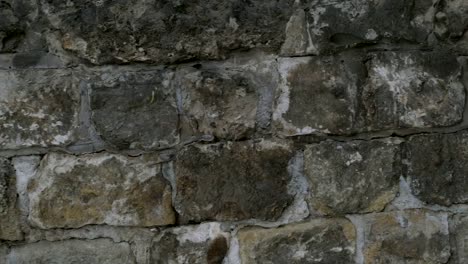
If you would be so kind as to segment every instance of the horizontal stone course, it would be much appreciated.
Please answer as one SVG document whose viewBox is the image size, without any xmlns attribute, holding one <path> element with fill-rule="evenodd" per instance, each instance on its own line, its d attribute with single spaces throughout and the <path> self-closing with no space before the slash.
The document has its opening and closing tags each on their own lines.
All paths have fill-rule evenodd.
<svg viewBox="0 0 468 264">
<path fill-rule="evenodd" d="M 420 129 L 455 126 L 462 121 L 465 104 L 465 89 L 461 79 L 462 67 L 453 54 L 444 52 L 401 51 L 403 52 L 376 52 L 365 55 L 361 52 L 347 52 L 334 56 L 325 56 L 298 58 L 285 58 L 280 60 L 279 70 L 282 80 L 278 90 L 273 119 L 276 133 L 283 136 L 290 136 L 310 134 L 352 135 L 357 133 L 404 129 Z"/>
</svg>

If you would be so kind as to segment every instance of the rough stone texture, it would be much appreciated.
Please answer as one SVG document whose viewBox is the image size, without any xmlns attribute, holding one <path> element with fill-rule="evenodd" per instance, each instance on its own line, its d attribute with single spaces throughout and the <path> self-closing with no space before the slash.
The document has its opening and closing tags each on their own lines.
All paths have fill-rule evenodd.
<svg viewBox="0 0 468 264">
<path fill-rule="evenodd" d="M 440 263 L 446 263 L 450 256 L 447 215 L 446 213 L 439 213 L 423 210 L 410 210 L 375 214 L 365 216 L 364 225 L 364 236 L 363 253 L 364 263 L 380 264 L 381 263 L 397 263 L 418 264 L 429 263 L 433 264 Z"/>
<path fill-rule="evenodd" d="M 181 88 L 184 115 L 188 122 L 188 133 L 195 134 L 208 134 L 220 138 L 235 140 L 243 139 L 252 135 L 255 129 L 258 118 L 260 127 L 267 127 L 271 112 L 271 99 L 267 98 L 267 93 L 272 93 L 272 87 L 277 79 L 274 58 L 270 56 L 259 56 L 261 57 L 243 58 L 238 60 L 221 63 L 212 63 L 196 64 L 191 67 L 185 67 L 178 72 L 175 85 Z"/>
<path fill-rule="evenodd" d="M 210 220 L 226 221 L 241 220 L 253 218 L 261 220 L 275 220 L 280 217 L 285 208 L 292 202 L 292 196 L 287 193 L 287 185 L 291 178 L 287 170 L 288 161 L 292 158 L 292 153 L 288 146 L 272 142 L 264 142 L 256 145 L 251 142 L 240 142 L 235 143 L 204 145 L 192 145 L 179 152 L 175 164 L 176 189 L 175 207 L 179 215 L 179 220 L 183 223 Z"/>
<path fill-rule="evenodd" d="M 129 264 L 136 263 L 129 244 L 124 242 L 119 243 L 115 243 L 108 239 L 104 239 L 92 240 L 69 240 L 57 242 L 49 242 L 45 241 L 19 246 L 12 247 L 6 259 L 6 264 L 37 264 L 50 263 L 73 264 L 77 263 L 100 264 Z"/>
<path fill-rule="evenodd" d="M 283 135 L 297 135 L 315 133 L 340 134 L 348 134 L 353 132 L 357 117 L 357 102 L 356 98 L 359 94 L 359 89 L 365 80 L 366 68 L 359 54 L 346 54 L 333 57 L 291 58 L 281 59 L 279 67 L 282 83 L 278 92 L 278 97 L 273 117 L 276 129 Z"/>
<path fill-rule="evenodd" d="M 424 202 L 431 204 L 435 204 L 448 205 L 468 202 L 468 185 L 467 181 L 468 159 L 467 147 L 468 141 L 468 131 L 461 131 L 461 132 L 450 134 L 434 134 L 413 136 L 406 144 L 406 165 L 405 174 L 415 195 Z"/>
<path fill-rule="evenodd" d="M 460 264 L 468 262 L 468 252 L 467 248 L 468 246 L 467 242 L 468 236 L 468 218 L 466 214 L 458 214 L 450 217 L 450 242 L 452 250 L 452 255 L 450 259 L 450 264 Z"/>
<path fill-rule="evenodd" d="M 168 147 L 178 142 L 178 115 L 174 88 L 171 87 L 172 71 L 160 69 L 161 70 L 123 71 L 106 71 L 96 72 L 94 77 L 87 81 L 88 87 L 90 88 L 92 120 L 103 140 L 120 149 L 134 148 L 145 149 L 155 149 Z"/>
<path fill-rule="evenodd" d="M 415 128 L 438 127 L 455 125 L 462 120 L 465 102 L 465 91 L 463 85 L 460 81 L 461 68 L 453 54 L 442 52 L 383 52 L 374 54 L 368 66 L 369 81 L 363 90 L 363 103 L 370 130 L 376 130 L 398 128 Z"/>
<path fill-rule="evenodd" d="M 23 147 L 39 146 L 43 147 L 50 146 L 64 146 L 74 141 L 74 131 L 77 125 L 78 109 L 80 101 L 78 87 L 74 84 L 71 72 L 67 70 L 44 70 L 34 71 L 30 70 L 20 71 L 6 71 L 0 70 L 0 149 L 15 149 Z"/>
<path fill-rule="evenodd" d="M 239 233 L 239 241 L 242 264 L 265 263 L 290 264 L 309 263 L 353 263 L 355 252 L 355 232 L 354 227 L 349 221 L 342 219 L 315 219 L 308 222 L 288 225 L 278 228 L 273 229 L 251 228 L 242 229 Z"/>
<path fill-rule="evenodd" d="M 468 2 L 461 0 L 451 0 L 449 1 L 443 1 L 440 6 L 439 10 L 434 17 L 435 21 L 435 25 L 434 32 L 439 39 L 447 42 L 450 44 L 454 44 L 455 49 L 461 52 L 466 55 L 468 52 L 467 43 L 468 45 L 468 34 L 466 34 L 468 27 Z"/>
<path fill-rule="evenodd" d="M 147 226 L 166 225 L 175 223 L 175 217 L 171 205 L 171 187 L 162 176 L 161 165 L 157 163 L 156 157 L 151 155 L 134 158 L 104 153 L 80 156 L 64 155 L 50 153 L 42 160 L 38 175 L 28 185 L 29 190 L 30 210 L 29 219 L 32 224 L 41 228 L 75 228 L 90 224 L 105 224 L 123 226 Z"/>
<path fill-rule="evenodd" d="M 303 9 L 296 10 L 290 18 L 286 28 L 286 39 L 282 47 L 282 54 L 287 55 L 326 54 L 340 49 L 381 42 L 408 42 L 425 44 L 433 26 L 433 19 L 435 11 L 432 0 L 385 0 L 377 1 L 357 0 L 345 1 L 323 0 L 308 0 L 303 5 Z"/>
<path fill-rule="evenodd" d="M 327 141 L 307 146 L 304 152 L 304 172 L 309 181 L 311 199 L 310 203 L 315 209 L 324 214 L 339 215 L 350 213 L 364 213 L 382 210 L 395 196 L 398 190 L 399 177 L 401 173 L 400 140 L 396 139 L 381 140 L 340 142 Z"/>
<path fill-rule="evenodd" d="M 15 188 L 16 179 L 13 167 L 11 163 L 6 159 L 0 157 L 0 240 L 19 240 L 23 239 L 23 235 L 19 221 L 19 211 L 17 207 L 16 186 Z"/>
<path fill-rule="evenodd" d="M 163 234 L 159 237 L 154 239 L 152 244 L 151 263 L 158 264 L 172 263 L 177 264 L 221 264 L 228 250 L 229 242 L 229 234 L 220 230 L 220 225 L 215 223 L 205 223 L 195 227 L 189 227 L 177 228 Z"/>
<path fill-rule="evenodd" d="M 462 120 L 465 102 L 465 91 L 461 79 L 461 67 L 453 54 L 438 51 L 430 52 L 409 51 L 407 52 L 378 52 L 365 56 L 358 52 L 349 52 L 334 56 L 302 58 L 286 58 L 281 60 L 279 68 L 282 80 L 273 116 L 276 131 L 281 135 L 289 136 L 319 133 L 345 135 L 358 132 L 377 131 L 407 128 L 420 128 L 443 127 L 455 125 Z"/>
<path fill-rule="evenodd" d="M 198 59 L 222 59 L 228 51 L 258 47 L 276 50 L 280 47 L 284 38 L 284 27 L 290 15 L 293 0 L 281 1 L 252 1 L 246 2 L 238 0 L 230 1 L 193 1 L 189 0 L 175 1 L 98 1 L 80 0 L 66 3 L 58 1 L 42 1 L 42 10 L 50 21 L 52 27 L 58 29 L 62 34 L 61 43 L 65 49 L 71 51 L 95 64 L 135 62 L 147 62 L 166 63 Z"/>
</svg>

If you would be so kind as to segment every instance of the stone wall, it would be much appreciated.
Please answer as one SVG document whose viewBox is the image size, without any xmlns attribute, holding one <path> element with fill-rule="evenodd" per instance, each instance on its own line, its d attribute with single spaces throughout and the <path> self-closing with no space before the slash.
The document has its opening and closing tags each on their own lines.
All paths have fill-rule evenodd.
<svg viewBox="0 0 468 264">
<path fill-rule="evenodd" d="M 169 264 L 334 263 L 468 263 L 468 108 L 465 104 L 468 85 L 468 0 L 143 0 L 1 0 L 0 5 L 0 263 L 73 264 L 165 263 Z"/>
</svg>

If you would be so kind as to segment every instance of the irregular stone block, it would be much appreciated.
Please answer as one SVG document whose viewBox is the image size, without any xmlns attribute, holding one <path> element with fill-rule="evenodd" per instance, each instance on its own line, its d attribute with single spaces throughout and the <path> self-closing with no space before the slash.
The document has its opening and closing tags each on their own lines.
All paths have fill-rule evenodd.
<svg viewBox="0 0 468 264">
<path fill-rule="evenodd" d="M 160 70 L 132 71 L 122 70 L 95 72 L 87 82 L 90 89 L 92 120 L 98 132 L 105 141 L 120 149 L 155 149 L 164 148 L 174 145 L 178 140 L 178 115 L 174 90 L 171 86 L 172 71 L 159 69 Z"/>
<path fill-rule="evenodd" d="M 428 263 L 445 263 L 449 260 L 450 254 L 447 215 L 446 213 L 439 213 L 423 210 L 410 210 L 366 215 L 363 223 L 364 233 L 363 251 L 364 263 L 368 264 L 399 263 L 417 264 Z"/>
<path fill-rule="evenodd" d="M 331 134 L 344 135 L 362 132 L 390 130 L 402 128 L 422 128 L 454 126 L 462 120 L 465 98 L 465 92 L 461 80 L 461 67 L 455 56 L 442 52 L 428 52 L 410 51 L 408 52 L 384 52 L 372 53 L 365 63 L 367 56 L 354 52 L 347 52 L 334 56 L 299 58 L 287 58 L 280 60 L 280 72 L 282 80 L 278 93 L 273 118 L 276 132 L 285 136 L 309 134 Z"/>
<path fill-rule="evenodd" d="M 65 49 L 71 51 L 95 64 L 137 62 L 169 63 L 197 59 L 219 59 L 232 50 L 255 48 L 279 49 L 284 39 L 284 28 L 291 12 L 294 0 L 278 1 L 251 1 L 247 4 L 243 1 L 207 1 L 195 2 L 187 0 L 179 1 L 149 1 L 134 0 L 125 2 L 80 0 L 67 3 L 56 1 L 43 2 L 42 9 L 53 27 L 59 30 L 63 35 L 62 44 Z"/>
<path fill-rule="evenodd" d="M 461 68 L 456 57 L 451 54 L 440 52 L 382 52 L 373 55 L 368 66 L 369 81 L 363 89 L 363 103 L 369 130 L 375 130 L 399 128 L 416 128 L 441 127 L 455 125 L 462 120 L 465 101 L 465 90 L 460 80 Z"/>
<path fill-rule="evenodd" d="M 209 134 L 219 138 L 234 140 L 246 138 L 254 132 L 258 113 L 259 127 L 267 127 L 271 117 L 272 89 L 277 81 L 276 64 L 273 57 L 260 57 L 253 56 L 249 59 L 239 58 L 221 63 L 207 63 L 194 65 L 199 69 L 192 67 L 186 67 L 178 71 L 176 85 L 181 88 L 184 114 L 189 120 L 190 133 Z"/>
<path fill-rule="evenodd" d="M 468 202 L 467 189 L 468 191 L 468 185 L 466 172 L 468 171 L 468 154 L 466 150 L 468 142 L 468 131 L 462 131 L 457 133 L 447 134 L 433 134 L 412 136 L 405 145 L 406 147 L 406 165 L 404 173 L 410 184 L 413 194 L 425 203 L 447 205 L 463 203 Z"/>
<path fill-rule="evenodd" d="M 468 2 L 461 0 L 451 0 L 449 1 L 445 1 L 439 6 L 438 11 L 435 15 L 435 25 L 434 32 L 439 39 L 444 40 L 448 40 L 452 42 L 456 42 L 461 39 L 466 39 L 466 31 L 468 28 Z M 465 47 L 465 51 L 467 50 Z"/>
<path fill-rule="evenodd" d="M 0 158 L 0 240 L 21 240 L 23 237 L 19 220 L 20 213 L 17 207 L 16 183 L 16 179 L 13 166 L 7 159 Z"/>
<path fill-rule="evenodd" d="M 78 116 L 80 100 L 78 88 L 74 83 L 71 72 L 66 70 L 44 70 L 0 71 L 0 127 L 0 148 L 9 149 L 38 146 L 42 147 L 53 146 L 65 146 L 74 140 L 74 132 L 78 124 Z"/>
<path fill-rule="evenodd" d="M 129 157 L 104 153 L 76 156 L 64 154 L 50 153 L 42 160 L 38 174 L 28 185 L 29 190 L 30 210 L 29 219 L 32 224 L 41 228 L 74 228 L 92 224 L 105 224 L 123 226 L 152 226 L 174 224 L 175 218 L 171 203 L 171 188 L 162 175 L 161 167 L 155 156 Z"/>
<path fill-rule="evenodd" d="M 223 232 L 220 228 L 220 224 L 216 223 L 205 223 L 198 226 L 190 227 L 180 227 L 164 233 L 153 240 L 151 251 L 151 263 L 158 264 L 172 263 L 177 264 L 193 263 L 194 264 L 221 264 L 229 248 L 229 233 Z"/>
<path fill-rule="evenodd" d="M 295 11 L 290 18 L 286 28 L 286 39 L 281 50 L 283 55 L 289 55 L 324 54 L 344 48 L 354 47 L 360 45 L 377 43 L 383 40 L 396 43 L 403 41 L 424 44 L 432 30 L 434 13 L 433 1 L 427 0 L 384 0 L 376 1 L 360 0 L 354 1 L 315 0 L 306 2 L 302 8 Z"/>
<path fill-rule="evenodd" d="M 315 133 L 340 134 L 348 134 L 354 132 L 357 115 L 357 98 L 359 94 L 359 89 L 365 80 L 366 68 L 361 55 L 355 53 L 333 57 L 285 58 L 280 60 L 279 69 L 282 80 L 278 93 L 273 118 L 276 130 L 281 134 L 288 136 Z"/>
<path fill-rule="evenodd" d="M 392 201 L 398 191 L 398 185 L 401 172 L 400 141 L 391 139 L 381 140 L 340 142 L 326 141 L 316 144 L 307 146 L 304 152 L 304 173 L 309 180 L 310 192 L 310 202 L 316 210 L 324 214 L 341 215 L 352 213 L 365 213 L 383 210 L 388 203 Z"/>
<path fill-rule="evenodd" d="M 450 239 L 452 251 L 452 255 L 449 262 L 451 264 L 460 264 L 468 262 L 468 243 L 467 245 L 468 237 L 468 216 L 465 214 L 455 214 L 450 219 Z"/>
<path fill-rule="evenodd" d="M 239 231 L 239 243 L 242 262 L 246 264 L 261 263 L 293 264 L 306 263 L 354 263 L 356 237 L 354 226 L 348 221 L 344 219 L 315 219 L 305 223 L 293 224 L 271 229 L 255 228 L 243 229 Z"/>
<path fill-rule="evenodd" d="M 193 222 L 199 222 L 207 220 L 230 221 L 249 219 L 253 218 L 263 220 L 275 220 L 280 217 L 285 208 L 292 202 L 293 198 L 287 191 L 287 185 L 291 178 L 287 170 L 288 162 L 292 156 L 290 148 L 286 145 L 270 142 L 264 142 L 257 144 L 250 142 L 238 142 L 234 143 L 223 143 L 208 145 L 190 145 L 178 153 L 175 165 L 176 189 L 175 207 L 179 215 L 179 219 L 182 223 Z"/>
<path fill-rule="evenodd" d="M 101 238 L 92 240 L 67 240 L 55 242 L 42 241 L 35 243 L 12 247 L 7 257 L 6 264 L 30 264 L 51 263 L 72 264 L 76 263 L 99 264 L 129 264 L 136 263 L 129 244 L 125 242 L 116 243 L 108 239 Z"/>
</svg>

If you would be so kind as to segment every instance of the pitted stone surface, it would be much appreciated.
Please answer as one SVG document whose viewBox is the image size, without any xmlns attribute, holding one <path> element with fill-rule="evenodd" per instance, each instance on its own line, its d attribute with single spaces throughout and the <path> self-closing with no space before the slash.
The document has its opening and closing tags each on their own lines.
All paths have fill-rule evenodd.
<svg viewBox="0 0 468 264">
<path fill-rule="evenodd" d="M 428 263 L 435 264 L 448 262 L 450 255 L 450 250 L 448 230 L 447 214 L 434 212 L 423 210 L 410 210 L 403 211 L 364 215 L 364 239 L 363 252 L 365 264 L 398 263 L 419 264 Z"/>
<path fill-rule="evenodd" d="M 468 251 L 466 250 L 467 246 L 466 242 L 468 238 L 468 215 L 464 214 L 456 214 L 450 217 L 450 239 L 452 251 L 452 255 L 449 262 L 451 264 L 459 264 L 468 262 Z"/>
<path fill-rule="evenodd" d="M 241 220 L 253 218 L 263 220 L 275 220 L 280 217 L 285 208 L 292 202 L 292 195 L 287 193 L 287 185 L 291 178 L 287 170 L 287 166 L 292 154 L 289 146 L 270 142 L 262 144 L 254 144 L 250 142 L 226 143 L 228 144 L 194 145 L 190 146 L 180 152 L 175 163 L 176 181 L 176 191 L 175 207 L 179 215 L 179 220 L 184 223 L 192 221 L 197 222 L 208 220 L 228 221 Z"/>
<path fill-rule="evenodd" d="M 349 221 L 342 219 L 315 219 L 303 223 L 287 225 L 282 227 L 271 229 L 266 229 L 255 227 L 242 229 L 239 233 L 239 240 L 241 260 L 243 264 L 265 263 L 289 264 L 310 263 L 353 263 L 355 254 L 355 243 L 356 236 L 354 227 Z"/>
<path fill-rule="evenodd" d="M 14 149 L 37 146 L 43 147 L 54 146 L 64 146 L 73 142 L 77 123 L 80 99 L 78 89 L 73 80 L 71 72 L 67 70 L 24 70 L 6 71 L 0 70 L 0 149 Z"/>
<path fill-rule="evenodd" d="M 468 141 L 468 131 L 461 131 L 461 132 L 450 134 L 433 134 L 412 136 L 406 144 L 406 167 L 405 174 L 408 179 L 414 195 L 424 202 L 431 204 L 449 205 L 468 202 L 468 185 L 467 181 L 468 159 L 467 147 Z"/>
<path fill-rule="evenodd" d="M 376 130 L 400 128 L 419 128 L 453 126 L 462 120 L 465 101 L 465 91 L 460 79 L 461 73 L 461 67 L 453 54 L 442 52 L 382 52 L 374 54 L 368 64 L 369 81 L 363 90 L 363 102 L 369 130 Z"/>
<path fill-rule="evenodd" d="M 40 228 L 74 228 L 92 224 L 104 224 L 120 226 L 153 226 L 173 224 L 175 220 L 174 213 L 171 206 L 171 188 L 162 175 L 161 166 L 157 161 L 156 157 L 151 155 L 132 158 L 123 156 L 103 153 L 86 155 L 78 157 L 64 154 L 50 153 L 42 160 L 38 175 L 28 183 L 30 208 L 29 221 Z"/>
<path fill-rule="evenodd" d="M 58 1 L 42 1 L 42 10 L 47 16 L 52 26 L 62 33 L 61 41 L 64 48 L 95 64 L 137 62 L 155 62 L 160 64 L 197 59 L 221 59 L 231 50 L 254 48 L 278 49 L 284 40 L 284 28 L 290 15 L 294 0 L 278 1 L 250 1 L 246 3 L 240 0 L 230 1 L 164 1 L 101 1 L 75 0 L 67 3 Z"/>
<path fill-rule="evenodd" d="M 243 58 L 220 63 L 206 63 L 182 68 L 177 74 L 175 85 L 181 88 L 184 116 L 187 120 L 188 133 L 195 134 L 208 134 L 222 139 L 237 140 L 251 137 L 255 129 L 257 119 L 261 128 L 265 119 L 269 120 L 271 113 L 271 99 L 266 97 L 273 92 L 273 87 L 278 79 L 273 56 L 262 56 L 247 59 Z"/>
<path fill-rule="evenodd" d="M 362 58 L 359 54 L 324 57 L 298 58 L 288 58 L 280 59 L 279 66 L 282 82 L 278 92 L 276 105 L 273 117 L 276 129 L 281 134 L 288 136 L 315 133 L 338 134 L 349 134 L 354 132 L 357 119 L 357 98 L 359 94 L 359 89 L 365 80 L 366 74 L 366 68 Z"/>
<path fill-rule="evenodd" d="M 93 77 L 86 81 L 90 89 L 92 120 L 103 140 L 120 149 L 156 149 L 170 147 L 178 142 L 178 116 L 175 91 L 171 86 L 171 81 L 173 74 L 171 70 L 157 69 L 159 70 L 131 71 L 112 71 L 106 70 L 94 72 Z"/>
<path fill-rule="evenodd" d="M 172 263 L 177 264 L 221 264 L 228 250 L 229 242 L 229 233 L 223 232 L 220 228 L 220 224 L 214 223 L 204 223 L 195 227 L 184 227 L 178 228 L 165 232 L 159 237 L 154 239 L 152 244 L 151 263 L 158 264 Z"/>
<path fill-rule="evenodd" d="M 327 56 L 300 58 L 289 58 L 281 59 L 279 69 L 282 79 L 278 92 L 273 119 L 277 133 L 286 136 L 313 134 L 347 135 L 360 132 L 378 131 L 408 128 L 425 128 L 454 126 L 462 121 L 465 102 L 465 92 L 461 77 L 461 66 L 454 55 L 446 52 L 429 52 L 409 51 L 407 52 L 378 52 L 365 56 L 359 52 L 349 52 L 334 56 Z"/>
<path fill-rule="evenodd" d="M 19 219 L 20 214 L 17 206 L 16 183 L 16 179 L 14 170 L 12 165 L 9 160 L 0 157 L 0 240 L 19 240 L 23 239 L 23 235 L 20 224 Z"/>
<path fill-rule="evenodd" d="M 433 19 L 435 12 L 432 0 L 384 0 L 378 1 L 356 0 L 343 1 L 325 0 L 312 0 L 303 2 L 302 9 L 296 10 L 290 18 L 286 30 L 286 40 L 282 48 L 282 54 L 287 55 L 325 54 L 341 49 L 382 42 L 398 42 L 405 41 L 425 45 L 433 27 Z"/>
<path fill-rule="evenodd" d="M 339 215 L 350 213 L 364 213 L 382 210 L 395 196 L 398 190 L 399 179 L 401 172 L 400 141 L 396 139 L 380 140 L 340 142 L 325 141 L 318 144 L 308 145 L 304 153 L 304 172 L 309 181 L 310 191 L 310 203 L 315 209 L 324 214 Z"/>
<path fill-rule="evenodd" d="M 109 239 L 102 238 L 93 240 L 68 240 L 56 242 L 49 242 L 45 241 L 19 246 L 12 247 L 6 258 L 6 264 L 37 264 L 50 263 L 73 264 L 77 263 L 98 264 L 132 264 L 136 263 L 129 244 L 125 242 L 116 243 Z"/>
</svg>

